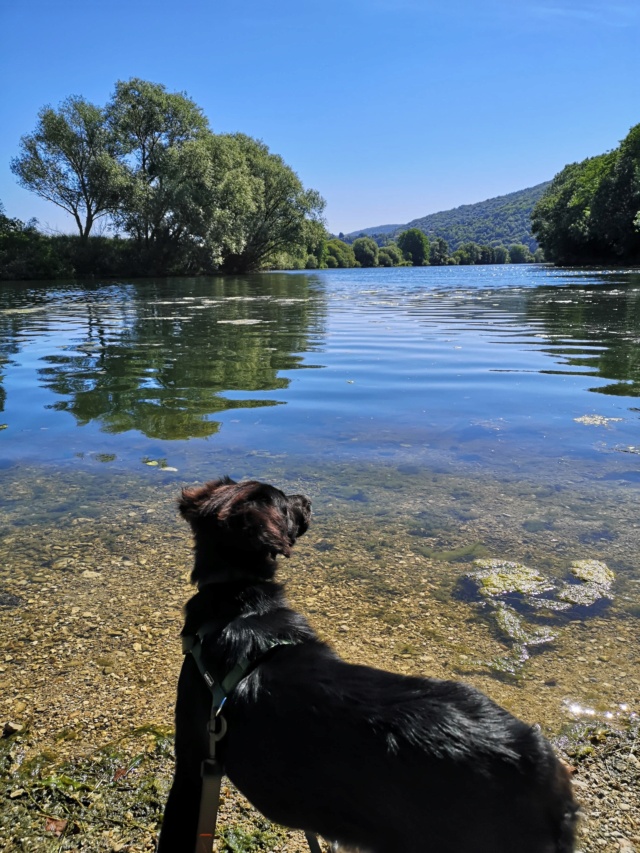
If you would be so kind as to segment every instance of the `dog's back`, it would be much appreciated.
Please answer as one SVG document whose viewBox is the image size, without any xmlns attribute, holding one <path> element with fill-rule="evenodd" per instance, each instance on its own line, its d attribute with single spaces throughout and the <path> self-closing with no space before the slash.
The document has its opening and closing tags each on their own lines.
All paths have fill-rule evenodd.
<svg viewBox="0 0 640 853">
<path fill-rule="evenodd" d="M 408 677 L 345 663 L 320 644 L 281 649 L 244 683 L 227 711 L 230 732 L 224 751 L 228 775 L 261 811 L 276 822 L 314 830 L 325 836 L 378 853 L 420 853 L 431 848 L 441 853 L 569 853 L 573 848 L 573 800 L 568 774 L 540 733 L 518 720 L 471 686 L 453 682 Z"/>
</svg>

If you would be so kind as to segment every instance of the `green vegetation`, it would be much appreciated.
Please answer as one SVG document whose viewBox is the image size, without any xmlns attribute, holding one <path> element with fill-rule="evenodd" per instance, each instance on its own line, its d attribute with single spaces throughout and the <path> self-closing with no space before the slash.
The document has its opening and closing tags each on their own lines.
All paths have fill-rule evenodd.
<svg viewBox="0 0 640 853">
<path fill-rule="evenodd" d="M 423 266 L 429 264 L 429 259 L 430 249 L 429 242 L 423 232 L 416 228 L 411 228 L 402 232 L 398 237 L 398 245 L 403 254 L 404 258 L 414 266 Z"/>
<path fill-rule="evenodd" d="M 556 176 L 534 209 L 532 217 L 533 229 L 548 259 L 559 264 L 574 264 L 613 263 L 636 264 L 640 262 L 640 124 L 633 127 L 617 149 L 567 166 Z"/>
<path fill-rule="evenodd" d="M 378 246 L 375 241 L 367 237 L 355 239 L 352 247 L 356 260 L 360 266 L 367 267 L 373 267 L 378 265 L 378 259 L 379 251 Z"/>
<path fill-rule="evenodd" d="M 1 214 L 0 236 L 1 277 L 36 278 L 89 273 L 151 275 L 211 273 L 216 270 L 244 272 L 277 265 L 304 266 L 312 255 L 319 266 L 323 266 L 326 237 L 321 217 L 325 202 L 316 191 L 305 189 L 296 174 L 263 143 L 242 134 L 215 135 L 201 109 L 183 93 L 169 93 L 164 86 L 137 79 L 117 83 L 111 101 L 103 108 L 73 95 L 56 108 L 46 107 L 40 111 L 35 131 L 21 139 L 19 154 L 10 165 L 20 184 L 68 212 L 76 222 L 79 238 L 50 238 L 38 233 L 35 221 L 26 225 Z M 117 235 L 111 238 L 90 236 L 99 218 Z"/>
<path fill-rule="evenodd" d="M 425 234 L 432 245 L 436 237 L 446 241 L 452 253 L 469 243 L 502 248 L 521 243 L 533 254 L 538 247 L 531 229 L 531 212 L 549 185 L 548 182 L 530 188 L 474 204 L 464 205 L 451 210 L 435 213 L 414 220 L 405 225 L 390 225 L 370 228 L 347 235 L 346 239 L 351 242 L 355 237 L 370 236 L 382 246 L 387 240 L 397 239 L 401 231 L 416 228 Z"/>
</svg>

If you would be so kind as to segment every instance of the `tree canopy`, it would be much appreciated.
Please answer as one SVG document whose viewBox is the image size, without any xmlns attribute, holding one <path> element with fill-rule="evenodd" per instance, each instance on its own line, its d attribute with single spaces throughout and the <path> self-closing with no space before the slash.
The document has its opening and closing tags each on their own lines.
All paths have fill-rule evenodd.
<svg viewBox="0 0 640 853">
<path fill-rule="evenodd" d="M 74 217 L 82 242 L 86 242 L 96 218 L 107 217 L 112 230 L 126 234 L 135 249 L 136 265 L 147 273 L 198 272 L 219 268 L 239 272 L 267 266 L 282 254 L 307 259 L 310 252 L 322 266 L 326 240 L 322 217 L 324 201 L 315 190 L 305 189 L 297 174 L 276 154 L 271 153 L 264 143 L 242 134 L 214 135 L 200 107 L 184 93 L 169 92 L 163 85 L 134 78 L 117 82 L 113 96 L 103 109 L 73 95 L 56 110 L 46 106 L 40 113 L 35 132 L 22 138 L 20 154 L 11 165 L 21 184 L 68 211 Z"/>
<path fill-rule="evenodd" d="M 423 266 L 429 264 L 429 256 L 430 252 L 429 241 L 425 234 L 417 228 L 411 228 L 398 234 L 397 243 L 405 259 L 410 262 L 414 266 Z"/>
<path fill-rule="evenodd" d="M 107 123 L 104 110 L 81 97 L 71 96 L 64 101 L 57 110 L 47 106 L 40 111 L 35 131 L 20 140 L 20 155 L 12 160 L 11 169 L 22 186 L 62 208 L 74 217 L 82 241 L 88 238 L 95 220 L 110 213 L 116 208 L 124 177 L 118 142 Z"/>
<path fill-rule="evenodd" d="M 548 259 L 556 263 L 575 264 L 605 262 L 640 263 L 640 124 L 633 127 L 617 149 L 567 166 L 558 174 L 534 209 L 532 216 L 533 230 Z"/>
<path fill-rule="evenodd" d="M 357 262 L 363 267 L 373 267 L 377 265 L 378 261 L 379 248 L 376 242 L 372 239 L 368 237 L 357 238 L 352 244 L 352 248 Z"/>
</svg>

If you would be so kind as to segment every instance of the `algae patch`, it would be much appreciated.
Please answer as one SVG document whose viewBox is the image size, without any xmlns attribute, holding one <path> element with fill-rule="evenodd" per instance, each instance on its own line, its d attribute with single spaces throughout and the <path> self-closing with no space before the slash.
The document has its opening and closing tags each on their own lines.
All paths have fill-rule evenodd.
<svg viewBox="0 0 640 853">
<path fill-rule="evenodd" d="M 528 647 L 552 643 L 557 637 L 558 630 L 538 623 L 541 614 L 557 619 L 559 613 L 569 611 L 576 607 L 590 607 L 602 598 L 610 597 L 610 589 L 615 578 L 614 574 L 604 562 L 593 560 L 580 560 L 572 562 L 569 569 L 570 578 L 559 582 L 539 571 L 517 562 L 495 558 L 474 560 L 474 568 L 463 576 L 474 585 L 480 604 L 489 611 L 490 619 L 499 632 L 510 644 L 509 654 L 505 657 L 486 662 L 490 669 L 516 675 L 529 657 Z"/>
<path fill-rule="evenodd" d="M 473 564 L 478 568 L 469 572 L 467 576 L 477 584 L 479 593 L 487 598 L 515 592 L 523 594 L 534 594 L 548 591 L 553 588 L 553 584 L 539 572 L 519 563 L 500 559 L 476 559 Z"/>
</svg>

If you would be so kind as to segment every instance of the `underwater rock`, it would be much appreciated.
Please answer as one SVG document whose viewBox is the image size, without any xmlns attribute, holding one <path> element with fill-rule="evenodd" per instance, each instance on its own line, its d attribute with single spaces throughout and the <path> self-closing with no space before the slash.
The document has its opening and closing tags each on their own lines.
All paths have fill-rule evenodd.
<svg viewBox="0 0 640 853">
<path fill-rule="evenodd" d="M 553 589 L 553 583 L 537 571 L 516 562 L 491 558 L 491 559 L 475 559 L 473 564 L 479 568 L 470 572 L 466 576 L 477 584 L 479 593 L 485 597 L 491 597 L 516 592 L 523 594 L 537 594 Z"/>
<path fill-rule="evenodd" d="M 570 569 L 571 572 L 581 583 L 564 583 L 557 594 L 557 598 L 568 603 L 581 606 L 590 606 L 603 597 L 610 597 L 608 592 L 615 578 L 614 574 L 603 561 L 592 560 L 581 560 L 572 562 Z"/>
<path fill-rule="evenodd" d="M 590 606 L 600 599 L 604 597 L 606 591 L 600 585 L 592 583 L 576 584 L 570 584 L 566 583 L 557 593 L 559 599 L 572 605 L 585 606 Z"/>
<path fill-rule="evenodd" d="M 502 602 L 498 602 L 492 615 L 501 631 L 513 640 L 525 646 L 542 644 L 552 642 L 557 635 L 547 627 L 526 626 L 519 614 L 512 608 Z"/>
<path fill-rule="evenodd" d="M 527 600 L 527 604 L 534 609 L 539 610 L 547 610 L 555 612 L 561 612 L 567 610 L 573 605 L 568 601 L 559 601 L 549 598 L 539 598 L 531 596 Z"/>
<path fill-rule="evenodd" d="M 583 581 L 590 582 L 600 585 L 605 589 L 609 588 L 615 579 L 615 575 L 604 562 L 596 560 L 582 560 L 574 561 L 571 565 L 570 570 L 573 575 Z"/>
</svg>

